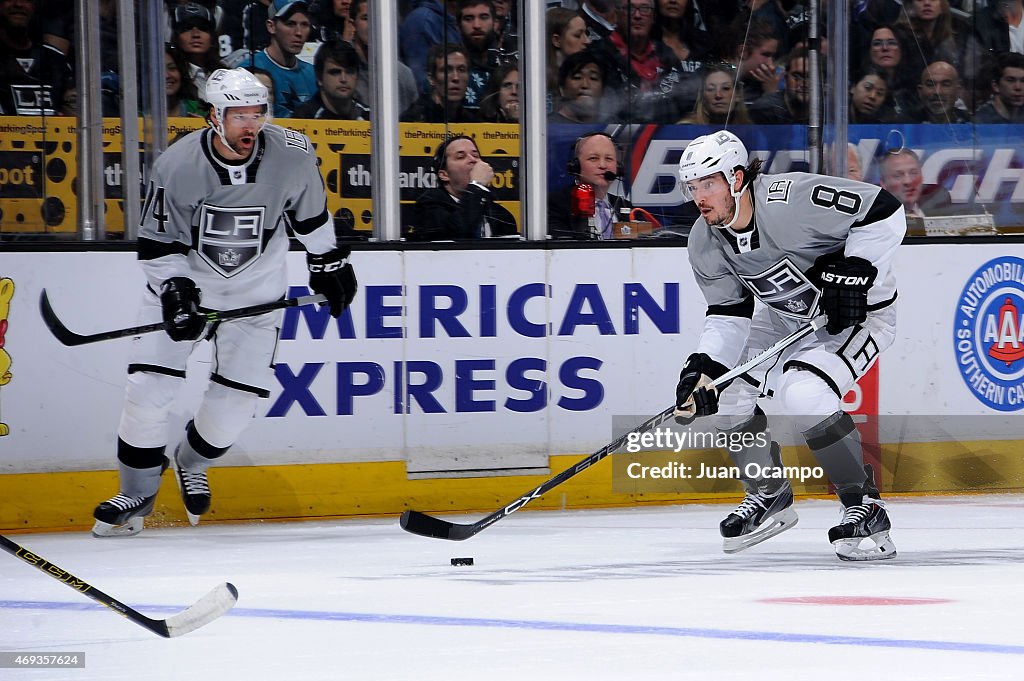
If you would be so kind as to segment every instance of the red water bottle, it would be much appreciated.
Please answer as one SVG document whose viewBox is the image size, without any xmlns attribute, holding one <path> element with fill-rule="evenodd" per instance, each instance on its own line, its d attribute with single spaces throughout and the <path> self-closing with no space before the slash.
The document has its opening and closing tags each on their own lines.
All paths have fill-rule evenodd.
<svg viewBox="0 0 1024 681">
<path fill-rule="evenodd" d="M 577 183 L 573 189 L 571 199 L 571 214 L 576 217 L 592 217 L 596 214 L 595 194 L 593 186 L 587 183 Z"/>
</svg>

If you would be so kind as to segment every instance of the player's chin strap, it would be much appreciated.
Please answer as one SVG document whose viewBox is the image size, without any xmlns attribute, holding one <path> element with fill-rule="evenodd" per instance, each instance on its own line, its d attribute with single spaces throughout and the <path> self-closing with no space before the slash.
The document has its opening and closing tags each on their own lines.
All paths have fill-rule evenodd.
<svg viewBox="0 0 1024 681">
<path fill-rule="evenodd" d="M 742 186 L 738 192 L 732 190 L 732 186 L 730 184 L 730 194 L 733 196 L 735 204 L 735 209 L 733 218 L 726 224 L 717 226 L 722 229 L 731 229 L 738 219 L 741 211 L 741 203 L 744 193 L 748 190 L 749 186 Z"/>
</svg>

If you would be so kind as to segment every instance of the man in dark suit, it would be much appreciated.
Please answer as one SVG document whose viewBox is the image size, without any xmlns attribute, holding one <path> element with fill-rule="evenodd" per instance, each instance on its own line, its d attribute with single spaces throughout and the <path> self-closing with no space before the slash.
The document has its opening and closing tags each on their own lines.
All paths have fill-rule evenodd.
<svg viewBox="0 0 1024 681">
<path fill-rule="evenodd" d="M 612 224 L 629 219 L 623 215 L 623 209 L 627 214 L 633 205 L 624 198 L 608 193 L 611 183 L 624 174 L 616 145 L 610 136 L 600 131 L 579 137 L 574 144 L 567 170 L 574 179 L 574 184 L 549 196 L 548 207 L 548 235 L 553 238 L 574 239 L 612 239 Z M 572 196 L 577 184 L 589 184 L 594 190 L 595 206 L 594 225 L 589 224 L 589 219 L 571 215 Z"/>
<path fill-rule="evenodd" d="M 473 139 L 464 135 L 456 135 L 441 143 L 435 153 L 433 162 L 438 182 L 436 187 L 429 189 L 417 198 L 413 212 L 412 223 L 406 235 L 408 241 L 429 241 L 484 238 L 516 235 L 518 231 L 514 218 L 505 208 L 495 203 L 489 185 L 495 174 L 491 166 L 480 157 L 479 150 Z"/>
</svg>

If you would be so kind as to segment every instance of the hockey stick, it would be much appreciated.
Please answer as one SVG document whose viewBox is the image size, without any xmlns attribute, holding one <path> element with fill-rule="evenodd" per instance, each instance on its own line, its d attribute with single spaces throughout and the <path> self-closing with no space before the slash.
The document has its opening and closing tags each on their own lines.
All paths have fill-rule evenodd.
<svg viewBox="0 0 1024 681">
<path fill-rule="evenodd" d="M 43 320 L 56 338 L 65 346 L 75 346 L 107 340 L 165 330 L 164 322 L 160 322 L 92 334 L 78 334 L 68 329 L 60 320 L 52 309 L 45 288 L 40 295 L 40 310 Z M 204 313 L 208 323 L 255 316 L 279 309 L 326 302 L 325 296 L 318 294 L 281 300 L 223 311 L 211 311 Z"/>
<path fill-rule="evenodd" d="M 164 620 L 157 620 L 149 618 L 46 560 L 40 556 L 29 551 L 0 534 L 0 545 L 5 551 L 42 571 L 81 593 L 154 633 L 166 638 L 181 636 L 207 624 L 229 611 L 237 603 L 238 594 L 237 590 L 231 583 L 221 583 L 198 601 L 184 610 Z"/>
<path fill-rule="evenodd" d="M 411 533 L 433 538 L 453 540 L 464 540 L 475 535 L 492 524 L 522 508 L 530 502 L 600 461 L 622 446 L 633 433 L 641 433 L 657 426 L 672 417 L 675 409 L 673 405 L 611 442 L 573 466 L 561 472 L 502 508 L 474 523 L 468 524 L 453 523 L 413 510 L 404 511 L 400 520 L 401 527 Z M 809 323 L 783 338 L 762 353 L 713 381 L 712 386 L 717 387 L 724 385 L 765 361 L 777 355 L 788 347 L 825 326 L 827 319 L 823 315 L 812 319 Z"/>
</svg>

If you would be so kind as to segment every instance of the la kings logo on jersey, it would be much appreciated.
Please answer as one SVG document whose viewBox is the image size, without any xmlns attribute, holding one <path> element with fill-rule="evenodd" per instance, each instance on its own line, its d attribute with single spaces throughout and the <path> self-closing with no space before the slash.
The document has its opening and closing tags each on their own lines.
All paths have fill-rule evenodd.
<svg viewBox="0 0 1024 681">
<path fill-rule="evenodd" d="M 820 292 L 789 259 L 786 258 L 764 272 L 754 275 L 739 275 L 745 284 L 755 295 L 761 301 L 779 313 L 788 317 L 803 319 L 810 319 L 817 307 Z"/>
<path fill-rule="evenodd" d="M 216 271 L 225 277 L 232 277 L 245 269 L 259 258 L 262 252 L 264 221 L 264 208 L 251 206 L 243 207 L 224 207 L 207 204 L 201 209 L 197 249 L 200 256 Z"/>
</svg>

